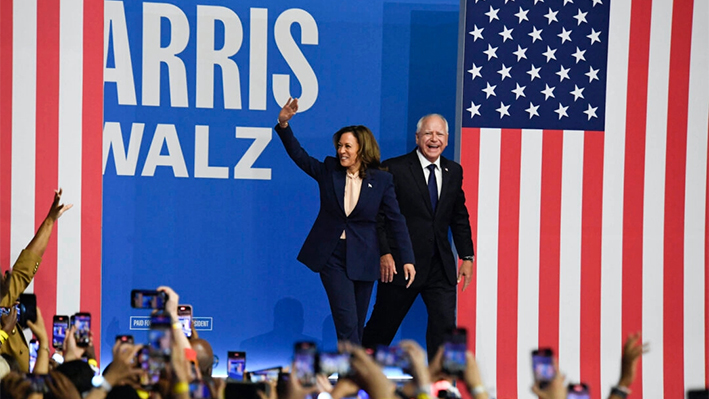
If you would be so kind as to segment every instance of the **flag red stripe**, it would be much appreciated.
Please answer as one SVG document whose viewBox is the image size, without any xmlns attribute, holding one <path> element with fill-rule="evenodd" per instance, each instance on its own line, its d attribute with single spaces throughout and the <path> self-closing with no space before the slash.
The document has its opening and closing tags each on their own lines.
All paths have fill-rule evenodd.
<svg viewBox="0 0 709 399">
<path fill-rule="evenodd" d="M 57 187 L 58 177 L 58 137 L 59 57 L 59 1 L 41 1 L 37 3 L 37 65 L 36 112 L 36 159 L 35 182 L 35 222 L 38 227 L 45 218 L 50 205 L 53 192 Z M 36 274 L 34 291 L 37 296 L 37 302 L 47 315 L 53 315 L 56 311 L 56 286 L 57 260 L 56 227 L 43 257 L 40 271 Z"/>
<path fill-rule="evenodd" d="M 647 103 L 647 93 L 652 0 L 634 0 L 631 9 L 630 36 L 628 62 L 628 76 L 626 121 L 625 156 L 623 198 L 623 251 L 622 260 L 623 264 L 622 311 L 622 334 L 623 338 L 642 329 L 642 289 L 643 229 L 645 153 L 645 142 Z M 634 397 L 642 398 L 642 358 L 638 365 L 638 377 L 632 387 Z"/>
<path fill-rule="evenodd" d="M 13 33 L 13 1 L 1 1 L 0 6 L 0 266 L 7 269 L 12 261 L 10 255 L 11 209 L 12 143 L 12 113 Z"/>
<path fill-rule="evenodd" d="M 101 317 L 101 243 L 102 191 L 102 145 L 103 111 L 103 26 L 104 5 L 102 0 L 88 0 L 84 2 L 83 33 L 84 37 L 82 126 L 82 197 L 81 246 L 82 250 L 81 267 L 81 309 L 91 312 L 94 324 L 92 328 L 96 352 L 100 354 L 101 333 L 100 323 Z"/>
<path fill-rule="evenodd" d="M 473 241 L 477 244 L 478 206 L 479 168 L 480 142 L 480 128 L 463 128 L 461 134 L 460 162 L 464 172 L 463 188 L 466 196 L 466 205 L 468 209 Z M 458 314 L 457 321 L 459 326 L 468 329 L 468 346 L 475 354 L 476 332 L 476 304 L 477 284 L 475 271 L 470 283 L 464 294 L 459 291 L 458 302 Z M 479 249 L 476 246 L 476 254 Z M 475 264 L 477 268 L 477 259 Z"/>
<path fill-rule="evenodd" d="M 561 209 L 563 137 L 563 131 L 551 130 L 545 130 L 543 134 L 542 157 L 540 228 L 539 296 L 539 347 L 549 347 L 558 352 L 559 341 L 560 253 Z"/>
<path fill-rule="evenodd" d="M 591 391 L 591 398 L 598 399 L 605 397 L 600 390 L 601 384 L 600 330 L 601 322 L 601 290 L 602 216 L 604 146 L 604 132 L 585 132 L 584 142 L 583 177 L 582 230 L 581 261 L 580 356 L 580 366 L 581 380 L 594 387 Z"/>
<path fill-rule="evenodd" d="M 664 307 L 670 311 L 664 311 L 663 342 L 664 359 L 674 361 L 672 367 L 664 367 L 664 397 L 682 397 L 684 393 L 684 363 L 683 359 L 684 347 L 684 231 L 685 209 L 685 185 L 688 115 L 689 69 L 691 46 L 693 0 L 674 0 L 673 7 L 668 100 L 667 144 L 665 188 L 664 243 Z"/>
<path fill-rule="evenodd" d="M 517 328 L 517 315 L 519 247 L 520 183 L 521 153 L 521 130 L 503 129 L 501 135 L 500 176 L 499 201 L 498 255 L 497 342 L 497 396 L 502 397 L 515 397 L 517 393 Z"/>
</svg>

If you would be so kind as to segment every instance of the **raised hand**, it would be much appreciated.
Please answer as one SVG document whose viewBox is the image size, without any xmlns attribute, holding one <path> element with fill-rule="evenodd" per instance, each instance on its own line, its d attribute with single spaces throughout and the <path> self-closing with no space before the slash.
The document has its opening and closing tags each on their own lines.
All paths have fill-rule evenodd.
<svg viewBox="0 0 709 399">
<path fill-rule="evenodd" d="M 289 98 L 288 100 L 279 113 L 278 120 L 279 125 L 284 128 L 288 126 L 288 121 L 297 113 L 298 107 L 298 99 Z"/>
<path fill-rule="evenodd" d="M 624 344 L 621 362 L 621 376 L 618 385 L 626 388 L 630 387 L 635 379 L 637 366 L 637 363 L 642 354 L 649 352 L 649 343 L 640 343 L 641 335 L 639 331 L 630 335 L 629 336 Z"/>
<path fill-rule="evenodd" d="M 66 211 L 72 208 L 73 204 L 64 205 L 60 203 L 61 197 L 63 191 L 60 187 L 58 190 L 55 190 L 54 200 L 48 214 L 47 218 L 50 218 L 55 221 Z"/>
</svg>

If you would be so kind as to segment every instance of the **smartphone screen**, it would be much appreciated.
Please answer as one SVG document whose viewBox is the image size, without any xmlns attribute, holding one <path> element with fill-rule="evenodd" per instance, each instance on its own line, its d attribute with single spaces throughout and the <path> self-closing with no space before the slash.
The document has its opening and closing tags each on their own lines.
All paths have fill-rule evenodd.
<svg viewBox="0 0 709 399">
<path fill-rule="evenodd" d="M 192 305 L 178 305 L 178 315 L 179 321 L 182 327 L 182 330 L 186 336 L 186 337 L 191 338 L 192 336 L 192 331 L 191 327 L 192 321 Z"/>
<path fill-rule="evenodd" d="M 444 343 L 444 350 L 442 362 L 442 367 L 444 372 L 450 375 L 461 375 L 465 372 L 466 364 L 467 338 L 467 330 L 460 328 L 456 328 L 448 335 Z"/>
<path fill-rule="evenodd" d="M 49 389 L 46 381 L 52 378 L 46 374 L 27 374 L 26 378 L 30 383 L 29 392 L 34 393 L 39 393 L 43 394 L 45 393 L 49 393 Z"/>
<path fill-rule="evenodd" d="M 12 307 L 0 307 L 0 312 L 2 315 L 6 315 L 11 313 L 12 309 Z M 14 305 L 17 312 L 17 318 L 18 322 L 19 322 L 21 315 L 21 309 L 19 304 L 15 304 L 17 305 Z"/>
<path fill-rule="evenodd" d="M 164 309 L 167 298 L 166 293 L 154 290 L 131 290 L 131 305 L 133 308 L 146 309 Z"/>
<path fill-rule="evenodd" d="M 72 316 L 72 323 L 76 328 L 75 333 L 75 337 L 77 346 L 84 347 L 88 346 L 90 342 L 91 319 L 91 315 L 88 313 L 81 312 L 83 313 L 77 313 Z"/>
<path fill-rule="evenodd" d="M 148 336 L 149 346 L 151 350 L 151 354 L 161 355 L 170 358 L 172 347 L 172 329 L 170 316 L 166 315 L 153 315 L 151 318 L 151 324 Z"/>
<path fill-rule="evenodd" d="M 248 380 L 253 383 L 266 382 L 270 382 L 277 383 L 279 376 L 282 371 L 282 367 L 274 367 L 271 368 L 253 371 L 246 373 Z"/>
<path fill-rule="evenodd" d="M 53 327 L 52 346 L 55 348 L 62 348 L 66 337 L 66 332 L 69 327 L 69 320 L 68 316 L 62 315 L 55 315 L 53 318 Z"/>
<path fill-rule="evenodd" d="M 340 377 L 350 375 L 350 353 L 319 353 L 319 373 L 329 376 L 336 373 Z"/>
<path fill-rule="evenodd" d="M 208 385 L 203 382 L 198 380 L 193 380 L 189 385 L 190 399 L 206 399 L 212 397 L 211 392 Z"/>
<path fill-rule="evenodd" d="M 556 375 L 553 362 L 553 351 L 549 348 L 541 348 L 532 352 L 532 364 L 535 381 L 538 381 L 541 388 L 544 388 Z"/>
<path fill-rule="evenodd" d="M 315 385 L 315 381 L 317 366 L 317 348 L 315 343 L 311 342 L 297 342 L 295 345 L 294 358 L 296 377 L 303 387 L 309 387 Z"/>
<path fill-rule="evenodd" d="M 589 389 L 587 385 L 583 383 L 577 384 L 569 384 L 567 391 L 567 399 L 590 399 Z"/>
<path fill-rule="evenodd" d="M 150 389 L 160 380 L 160 373 L 164 370 L 166 361 L 164 357 L 159 355 L 155 355 L 151 347 L 146 346 L 140 349 L 137 353 L 137 357 L 136 362 L 142 371 L 140 374 L 140 384 L 143 388 Z"/>
<path fill-rule="evenodd" d="M 384 367 L 397 367 L 403 369 L 409 369 L 410 363 L 408 358 L 402 349 L 398 346 L 392 346 L 378 345 L 374 354 L 374 358 L 378 363 Z"/>
<path fill-rule="evenodd" d="M 244 379 L 245 368 L 246 360 L 246 352 L 229 351 L 228 354 L 227 367 L 228 379 L 236 381 L 243 381 Z"/>
<path fill-rule="evenodd" d="M 34 367 L 36 363 L 38 350 L 39 350 L 39 343 L 37 340 L 33 339 L 29 341 L 29 369 L 30 373 L 32 373 L 34 369 Z"/>
</svg>

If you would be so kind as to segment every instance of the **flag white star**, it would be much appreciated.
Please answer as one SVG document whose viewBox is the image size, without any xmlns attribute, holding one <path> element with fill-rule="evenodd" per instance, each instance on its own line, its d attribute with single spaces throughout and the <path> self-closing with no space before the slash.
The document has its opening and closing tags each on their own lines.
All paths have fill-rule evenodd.
<svg viewBox="0 0 709 399">
<path fill-rule="evenodd" d="M 562 31 L 560 34 L 556 35 L 561 38 L 562 42 L 562 44 L 566 42 L 564 41 L 572 41 L 570 37 L 570 35 L 572 32 L 571 30 L 567 31 L 564 27 L 562 27 Z"/>
<path fill-rule="evenodd" d="M 537 41 L 535 40 L 542 40 L 541 35 L 541 34 L 543 30 L 537 30 L 536 27 L 533 26 L 533 30 L 531 33 L 527 34 L 532 37 L 533 43 Z"/>
<path fill-rule="evenodd" d="M 478 28 L 477 25 L 474 25 L 474 30 L 468 33 L 474 37 L 474 42 L 478 39 L 483 39 L 482 32 L 485 29 L 483 28 Z"/>
<path fill-rule="evenodd" d="M 559 115 L 559 119 L 560 121 L 563 116 L 568 117 L 567 110 L 569 108 L 568 106 L 564 107 L 561 103 L 559 103 L 559 108 L 553 112 L 555 112 Z"/>
<path fill-rule="evenodd" d="M 501 102 L 501 103 L 500 107 L 495 110 L 500 113 L 500 119 L 502 119 L 504 115 L 509 116 L 510 116 L 508 110 L 510 106 L 511 105 L 503 105 L 505 104 Z"/>
<path fill-rule="evenodd" d="M 576 58 L 576 63 L 577 63 L 582 60 L 585 61 L 586 61 L 584 55 L 586 51 L 587 50 L 580 50 L 579 47 L 576 47 L 576 52 L 571 55 L 575 58 Z"/>
<path fill-rule="evenodd" d="M 573 3 L 573 0 L 564 0 L 564 4 L 563 4 L 564 6 L 568 4 L 569 3 Z"/>
<path fill-rule="evenodd" d="M 598 4 L 603 4 L 602 1 L 603 0 L 593 0 L 593 7 L 594 7 Z"/>
<path fill-rule="evenodd" d="M 585 74 L 585 75 L 589 77 L 589 83 L 593 81 L 595 78 L 595 80 L 599 80 L 598 76 L 597 76 L 600 69 L 597 69 L 595 70 L 590 66 L 589 72 Z"/>
<path fill-rule="evenodd" d="M 532 102 L 530 102 L 530 106 L 525 111 L 529 113 L 529 117 L 530 119 L 534 116 L 539 116 L 538 112 L 537 111 L 539 107 L 539 105 L 535 106 Z"/>
<path fill-rule="evenodd" d="M 516 0 L 505 0 L 505 4 L 509 3 L 507 2 L 510 1 L 514 2 Z"/>
<path fill-rule="evenodd" d="M 510 91 L 513 92 L 516 96 L 517 97 L 514 99 L 518 99 L 521 95 L 521 97 L 526 97 L 526 95 L 524 93 L 526 86 L 519 86 L 518 82 L 517 84 L 516 82 L 516 88 Z"/>
<path fill-rule="evenodd" d="M 492 57 L 497 58 L 496 52 L 498 48 L 499 47 L 495 47 L 493 48 L 489 43 L 488 45 L 488 49 L 482 52 L 485 53 L 487 56 L 488 54 L 488 62 Z"/>
<path fill-rule="evenodd" d="M 547 59 L 547 63 L 552 59 L 556 60 L 555 54 L 556 50 L 557 49 L 552 49 L 548 46 L 547 45 L 547 50 L 543 53 L 541 54 L 544 55 Z"/>
<path fill-rule="evenodd" d="M 519 12 L 513 15 L 515 15 L 519 19 L 518 23 L 520 23 L 520 25 L 523 20 L 529 21 L 527 14 L 530 11 L 528 10 L 523 10 L 522 6 L 521 8 L 520 6 Z"/>
<path fill-rule="evenodd" d="M 534 0 L 534 5 L 535 5 L 539 2 L 544 2 L 544 0 Z"/>
<path fill-rule="evenodd" d="M 491 5 L 490 7 L 490 10 L 486 13 L 483 15 L 487 15 L 489 18 L 489 22 L 491 22 L 495 19 L 499 20 L 498 14 L 499 10 L 499 7 L 498 9 L 494 9 Z"/>
<path fill-rule="evenodd" d="M 583 21 L 583 23 L 587 23 L 586 16 L 589 13 L 587 12 L 581 12 L 581 10 L 579 8 L 578 11 L 577 15 L 573 17 L 573 18 L 577 19 L 578 23 L 577 26 L 579 26 Z"/>
<path fill-rule="evenodd" d="M 573 95 L 574 95 L 574 102 L 579 98 L 584 98 L 583 93 L 584 88 L 579 88 L 576 84 L 574 90 L 569 93 Z"/>
<path fill-rule="evenodd" d="M 560 65 L 560 70 L 557 72 L 556 73 L 560 78 L 560 82 L 564 80 L 565 79 L 570 79 L 568 74 L 571 68 L 564 68 L 563 65 Z"/>
<path fill-rule="evenodd" d="M 586 111 L 582 111 L 588 116 L 588 120 L 590 120 L 593 116 L 593 118 L 597 118 L 596 111 L 599 108 L 597 107 L 591 107 L 590 103 L 589 105 L 588 103 L 588 108 Z"/>
<path fill-rule="evenodd" d="M 517 56 L 517 61 L 519 62 L 522 58 L 527 59 L 526 54 L 527 48 L 520 48 L 522 47 L 518 45 L 517 51 L 513 52 L 513 54 Z"/>
<path fill-rule="evenodd" d="M 505 67 L 504 63 L 503 62 L 502 67 L 499 71 L 496 72 L 499 73 L 501 76 L 501 81 L 504 81 L 505 77 L 507 77 L 511 78 L 510 72 L 511 68 L 512 67 Z"/>
<path fill-rule="evenodd" d="M 591 41 L 591 45 L 593 45 L 596 41 L 600 43 L 601 42 L 599 37 L 601 33 L 600 31 L 598 32 L 596 32 L 592 27 L 591 34 L 590 34 L 585 37 L 588 37 Z"/>
<path fill-rule="evenodd" d="M 472 118 L 476 115 L 481 116 L 479 109 L 481 105 L 481 104 L 476 105 L 475 103 L 471 101 L 471 107 L 466 110 L 470 112 L 470 118 Z"/>
<path fill-rule="evenodd" d="M 537 68 L 536 69 L 532 63 L 531 69 L 528 71 L 527 72 L 530 76 L 530 81 L 533 81 L 535 77 L 541 79 L 539 72 L 540 72 L 541 68 L 542 67 Z"/>
<path fill-rule="evenodd" d="M 558 20 L 556 16 L 558 12 L 559 11 L 552 11 L 551 7 L 550 9 L 549 7 L 549 12 L 543 16 L 546 17 L 548 19 L 548 23 L 549 25 L 553 22 L 558 22 Z"/>
<path fill-rule="evenodd" d="M 472 79 L 470 80 L 474 80 L 477 77 L 481 77 L 482 79 L 482 76 L 480 72 L 482 68 L 482 66 L 477 67 L 475 63 L 473 63 L 472 67 L 473 68 L 467 71 L 472 74 Z"/>
<path fill-rule="evenodd" d="M 545 100 L 546 100 L 550 97 L 555 98 L 553 92 L 555 88 L 556 87 L 550 87 L 546 84 L 544 85 L 546 86 L 545 90 L 542 90 L 541 93 L 545 95 Z"/>
<path fill-rule="evenodd" d="M 491 96 L 496 96 L 495 91 L 496 85 L 493 85 L 491 86 L 488 81 L 487 83 L 487 87 L 484 89 L 481 90 L 486 93 L 486 99 L 490 97 Z"/>
<path fill-rule="evenodd" d="M 513 29 L 508 29 L 505 25 L 503 28 L 503 31 L 498 34 L 503 37 L 503 43 L 506 42 L 507 39 L 512 40 L 513 40 L 511 33 L 512 33 Z"/>
</svg>

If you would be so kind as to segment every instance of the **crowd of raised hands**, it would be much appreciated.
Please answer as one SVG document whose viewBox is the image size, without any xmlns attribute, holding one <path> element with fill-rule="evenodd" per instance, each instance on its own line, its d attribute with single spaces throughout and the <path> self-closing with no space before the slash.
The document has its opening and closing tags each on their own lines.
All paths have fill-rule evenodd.
<svg viewBox="0 0 709 399">
<path fill-rule="evenodd" d="M 67 399 L 140 398 L 176 398 L 303 399 L 307 398 L 334 399 L 367 397 L 373 399 L 418 398 L 459 398 L 462 390 L 475 399 L 488 399 L 488 394 L 473 354 L 466 350 L 459 360 L 460 366 L 454 373 L 444 366 L 444 348 L 440 348 L 430 362 L 426 361 L 426 353 L 416 342 L 408 340 L 399 343 L 398 348 L 406 360 L 405 372 L 413 377 L 403 385 L 390 381 L 368 350 L 346 342 L 339 343 L 339 351 L 349 355 L 348 373 L 335 378 L 319 373 L 313 381 L 300 381 L 297 362 L 282 370 L 275 380 L 258 383 L 212 378 L 213 353 L 208 342 L 199 338 L 193 325 L 190 338 L 185 335 L 178 313 L 179 295 L 169 287 L 157 288 L 165 300 L 159 312 L 172 332 L 160 345 L 165 345 L 156 356 L 154 344 L 137 345 L 130 341 L 117 339 L 112 349 L 112 362 L 100 373 L 93 347 L 93 338 L 89 331 L 87 342 L 83 342 L 76 325 L 70 325 L 63 343 L 50 358 L 50 341 L 41 310 L 37 308 L 35 321 L 25 321 L 37 341 L 36 359 L 31 372 L 27 363 L 29 349 L 18 324 L 17 308 L 14 304 L 36 273 L 55 221 L 72 206 L 61 204 L 61 190 L 57 190 L 46 218 L 25 250 L 18 259 L 12 272 L 0 276 L 0 300 L 5 310 L 0 320 L 0 399 L 49 398 Z M 621 375 L 617 385 L 612 388 L 609 399 L 625 399 L 630 393 L 630 387 L 635 379 L 637 364 L 648 345 L 641 343 L 640 333 L 628 337 L 622 350 Z M 531 389 L 540 399 L 561 399 L 571 397 L 563 374 L 557 370 L 556 362 L 549 360 L 553 371 L 544 379 L 535 377 L 535 384 Z"/>
<path fill-rule="evenodd" d="M 60 398 L 64 399 L 141 398 L 250 398 L 242 396 L 246 390 L 230 391 L 229 384 L 245 385 L 250 383 L 223 380 L 211 377 L 212 353 L 203 354 L 206 341 L 199 338 L 193 328 L 191 340 L 184 334 L 177 311 L 179 295 L 169 287 L 159 287 L 157 291 L 165 293 L 166 301 L 163 314 L 169 317 L 173 333 L 169 335 L 170 355 L 164 359 L 157 381 L 151 381 L 151 372 L 141 358 L 145 346 L 117 340 L 112 351 L 112 361 L 99 377 L 92 335 L 87 346 L 77 345 L 76 326 L 72 325 L 67 332 L 63 347 L 56 352 L 62 356 L 50 356 L 50 342 L 41 312 L 38 307 L 36 322 L 27 323 L 40 345 L 32 373 L 23 373 L 15 361 L 3 355 L 11 371 L 4 375 L 0 387 L 2 398 L 17 399 Z M 432 381 L 458 379 L 478 399 L 488 398 L 472 353 L 466 352 L 466 369 L 458 375 L 446 375 L 442 369 L 443 348 L 428 365 L 425 352 L 415 341 L 402 341 L 399 345 L 410 366 L 406 370 L 413 377 L 409 383 L 399 387 L 388 379 L 381 368 L 365 349 L 346 342 L 339 343 L 339 351 L 349 354 L 350 373 L 332 384 L 326 375 L 318 374 L 314 385 L 303 384 L 297 377 L 296 362 L 280 373 L 278 380 L 255 384 L 251 398 L 268 399 L 302 399 L 322 395 L 335 399 L 355 397 L 364 390 L 371 399 L 414 398 L 437 397 L 432 390 Z M 16 315 L 10 314 L 2 318 L 3 329 L 10 330 L 15 329 Z"/>
<path fill-rule="evenodd" d="M 339 343 L 339 352 L 349 354 L 349 373 L 335 380 L 330 376 L 318 373 L 314 384 L 308 384 L 298 378 L 297 362 L 282 371 L 277 380 L 259 383 L 238 382 L 212 378 L 212 353 L 202 353 L 209 344 L 199 338 L 192 328 L 192 339 L 185 336 L 178 314 L 179 295 L 169 287 L 159 287 L 158 291 L 164 293 L 167 300 L 161 313 L 169 319 L 173 333 L 169 335 L 170 356 L 165 357 L 155 381 L 148 376 L 155 371 L 149 369 L 141 355 L 146 347 L 117 339 L 112 351 L 113 358 L 100 377 L 91 338 L 87 347 L 77 345 L 76 327 L 72 325 L 67 332 L 63 347 L 56 352 L 63 354 L 63 363 L 59 364 L 50 357 L 49 340 L 42 314 L 38 308 L 36 322 L 27 323 L 40 345 L 32 374 L 23 373 L 10 363 L 11 371 L 5 375 L 0 386 L 2 398 L 17 399 L 59 398 L 64 399 L 143 398 L 178 398 L 303 399 L 307 398 L 334 399 L 367 397 L 373 399 L 415 398 L 419 399 L 460 397 L 460 390 L 475 399 L 487 399 L 488 395 L 473 353 L 465 351 L 465 367 L 453 375 L 443 369 L 444 350 L 442 346 L 430 362 L 426 362 L 426 353 L 414 340 L 401 341 L 398 346 L 408 365 L 405 370 L 412 378 L 404 384 L 397 384 L 388 379 L 382 368 L 366 349 L 344 342 Z M 629 387 L 634 382 L 638 359 L 648 348 L 640 343 L 640 334 L 632 334 L 623 347 L 621 378 L 611 392 L 610 399 L 624 399 L 629 393 Z M 558 372 L 554 361 L 554 377 L 547 381 L 536 381 L 531 390 L 542 399 L 567 399 L 567 387 L 562 373 Z M 13 314 L 2 318 L 3 330 L 16 328 L 11 321 Z M 253 390 L 229 389 L 232 385 L 252 385 Z"/>
</svg>

